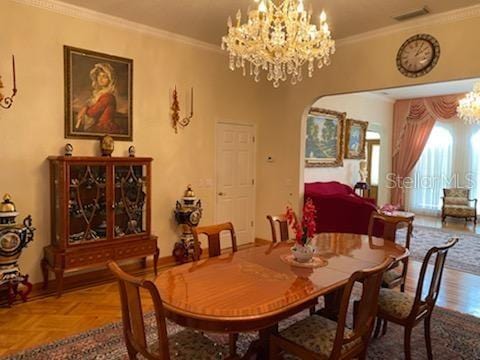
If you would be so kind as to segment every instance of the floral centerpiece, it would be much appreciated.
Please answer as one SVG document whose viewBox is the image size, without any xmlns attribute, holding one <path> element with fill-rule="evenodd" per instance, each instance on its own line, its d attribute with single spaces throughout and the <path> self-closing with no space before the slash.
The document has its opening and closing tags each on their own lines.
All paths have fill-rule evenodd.
<svg viewBox="0 0 480 360">
<path fill-rule="evenodd" d="M 314 249 L 311 245 L 311 241 L 315 234 L 316 230 L 316 225 L 315 221 L 316 215 L 316 210 L 312 200 L 309 198 L 305 203 L 303 210 L 303 215 L 300 223 L 292 209 L 293 208 L 287 206 L 287 211 L 286 215 L 288 223 L 293 229 L 295 233 L 295 244 L 291 249 L 293 255 L 298 262 L 307 262 L 311 260 L 314 253 Z"/>
</svg>

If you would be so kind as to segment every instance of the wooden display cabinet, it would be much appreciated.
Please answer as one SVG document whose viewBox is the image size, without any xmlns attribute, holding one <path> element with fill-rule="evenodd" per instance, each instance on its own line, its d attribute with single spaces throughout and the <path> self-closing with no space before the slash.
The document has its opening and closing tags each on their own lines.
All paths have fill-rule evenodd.
<svg viewBox="0 0 480 360">
<path fill-rule="evenodd" d="M 44 258 L 41 262 L 45 288 L 48 283 L 49 270 L 55 273 L 58 297 L 62 294 L 64 273 L 89 268 L 103 266 L 109 259 L 118 260 L 142 257 L 145 265 L 147 256 L 152 255 L 154 260 L 153 266 L 156 275 L 159 252 L 157 245 L 157 238 L 151 234 L 151 158 L 119 157 L 76 157 L 61 156 L 48 158 L 50 165 L 51 211 L 51 244 L 44 248 Z"/>
</svg>

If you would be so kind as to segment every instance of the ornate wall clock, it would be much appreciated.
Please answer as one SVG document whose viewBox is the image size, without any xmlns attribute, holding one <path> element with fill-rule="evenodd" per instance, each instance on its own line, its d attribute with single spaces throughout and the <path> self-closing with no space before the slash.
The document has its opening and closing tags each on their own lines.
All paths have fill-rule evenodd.
<svg viewBox="0 0 480 360">
<path fill-rule="evenodd" d="M 407 39 L 402 45 L 398 51 L 396 61 L 398 70 L 405 76 L 414 78 L 422 76 L 430 72 L 437 64 L 440 54 L 440 46 L 438 41 L 433 36 L 426 34 L 417 34 Z"/>
</svg>

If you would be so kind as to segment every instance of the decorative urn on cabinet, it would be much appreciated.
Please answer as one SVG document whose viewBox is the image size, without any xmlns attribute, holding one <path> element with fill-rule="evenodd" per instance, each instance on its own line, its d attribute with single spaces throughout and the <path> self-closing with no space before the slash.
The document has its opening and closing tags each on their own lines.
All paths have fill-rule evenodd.
<svg viewBox="0 0 480 360">
<path fill-rule="evenodd" d="M 193 258 L 194 244 L 191 229 L 199 224 L 202 214 L 202 209 L 201 200 L 197 199 L 192 189 L 191 185 L 188 185 L 183 198 L 179 201 L 177 201 L 174 213 L 176 222 L 180 225 L 182 233 L 180 237 L 180 241 L 176 242 L 174 247 L 173 254 L 177 262 L 182 263 L 189 260 L 189 258 Z"/>
<path fill-rule="evenodd" d="M 23 249 L 33 240 L 33 235 L 35 230 L 32 226 L 32 220 L 30 215 L 23 220 L 23 224 L 16 223 L 16 218 L 19 214 L 16 210 L 15 204 L 13 203 L 9 194 L 4 194 L 3 201 L 0 205 L 0 287 L 7 287 L 8 304 L 11 305 L 18 294 L 25 302 L 32 288 L 32 284 L 28 280 L 28 275 L 21 274 L 18 261 Z M 19 287 L 20 283 L 24 286 Z"/>
</svg>

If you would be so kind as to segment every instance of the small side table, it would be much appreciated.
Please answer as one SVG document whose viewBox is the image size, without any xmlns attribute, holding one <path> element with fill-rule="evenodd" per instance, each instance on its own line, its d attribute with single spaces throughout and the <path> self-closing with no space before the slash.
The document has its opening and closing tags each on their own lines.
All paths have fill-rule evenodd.
<svg viewBox="0 0 480 360">
<path fill-rule="evenodd" d="M 370 188 L 367 182 L 357 182 L 354 186 L 354 192 L 360 196 L 365 198 L 369 198 L 370 196 Z M 358 193 L 357 191 L 358 189 Z"/>
<path fill-rule="evenodd" d="M 394 217 L 403 218 L 407 221 L 412 221 L 412 225 L 415 218 L 415 213 L 406 211 L 394 210 L 396 211 L 380 211 L 381 214 L 385 216 L 390 216 Z M 412 228 L 412 237 L 413 235 L 413 226 Z"/>
<path fill-rule="evenodd" d="M 381 212 L 382 215 L 396 217 L 400 217 L 404 218 L 408 220 L 412 220 L 412 222 L 415 218 L 415 213 L 407 211 L 406 211 L 394 210 L 396 211 L 386 212 Z"/>
</svg>

